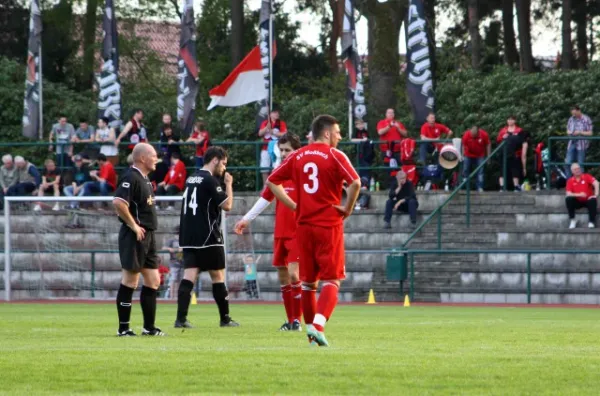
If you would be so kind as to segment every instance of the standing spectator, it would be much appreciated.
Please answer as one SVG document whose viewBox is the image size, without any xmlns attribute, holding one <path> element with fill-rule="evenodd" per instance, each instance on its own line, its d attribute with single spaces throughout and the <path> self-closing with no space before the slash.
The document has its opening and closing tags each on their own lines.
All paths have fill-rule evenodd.
<svg viewBox="0 0 600 396">
<path fill-rule="evenodd" d="M 67 117 L 62 114 L 59 118 L 58 123 L 54 124 L 50 133 L 49 138 L 50 145 L 48 150 L 52 153 L 54 143 L 56 146 L 56 163 L 59 167 L 66 168 L 71 167 L 72 165 L 71 157 L 73 156 L 73 147 L 70 143 L 75 134 L 75 131 L 73 125 L 67 122 Z"/>
<path fill-rule="evenodd" d="M 74 158 L 75 164 L 71 170 L 72 176 L 72 181 L 70 185 L 64 187 L 63 191 L 66 196 L 83 196 L 85 191 L 84 188 L 85 183 L 91 180 L 89 170 L 86 164 L 84 164 L 81 155 L 75 155 Z M 71 209 L 75 209 L 79 207 L 79 204 L 76 202 L 72 202 L 69 206 Z"/>
<path fill-rule="evenodd" d="M 426 122 L 421 126 L 420 137 L 422 141 L 432 141 L 439 140 L 445 134 L 446 138 L 450 138 L 453 134 L 452 130 L 445 125 L 436 122 L 436 115 L 432 112 L 428 114 Z M 438 153 L 443 145 L 442 143 L 426 142 L 421 142 L 419 149 L 419 159 L 422 164 L 426 164 L 427 155 L 435 152 L 436 150 Z M 437 163 L 437 158 L 433 161 Z"/>
<path fill-rule="evenodd" d="M 9 189 L 16 184 L 17 180 L 17 171 L 13 161 L 13 157 L 9 154 L 5 154 L 2 158 L 3 165 L 0 169 L 0 209 L 3 209 L 4 201 L 4 197 L 7 193 Z"/>
<path fill-rule="evenodd" d="M 6 195 L 11 196 L 24 196 L 29 195 L 34 192 L 41 183 L 40 173 L 35 166 L 27 161 L 21 156 L 15 156 L 16 178 L 16 183 L 12 187 L 8 188 Z"/>
<path fill-rule="evenodd" d="M 597 199 L 600 192 L 599 183 L 594 177 L 589 174 L 583 173 L 582 169 L 578 163 L 573 163 L 571 166 L 572 177 L 568 179 L 566 190 L 566 205 L 568 210 L 570 221 L 569 229 L 573 229 L 577 227 L 577 222 L 575 218 L 575 210 L 586 207 L 588 209 L 589 219 L 588 228 L 595 228 L 597 208 L 598 203 Z"/>
<path fill-rule="evenodd" d="M 89 174 L 92 181 L 85 182 L 83 189 L 84 190 L 83 195 L 88 196 L 98 193 L 102 196 L 107 196 L 116 189 L 117 179 L 117 175 L 113 165 L 109 162 L 104 154 L 99 154 L 97 159 L 100 167 L 98 171 L 94 170 L 90 171 Z"/>
<path fill-rule="evenodd" d="M 116 136 L 115 129 L 108 126 L 109 122 L 108 118 L 102 118 L 98 120 L 98 128 L 95 134 L 95 142 L 103 143 L 100 148 L 100 154 L 103 154 L 110 163 L 114 166 L 118 164 L 118 147 L 115 146 Z"/>
<path fill-rule="evenodd" d="M 280 119 L 280 114 L 278 110 L 275 109 L 270 112 L 269 118 L 262 123 L 259 129 L 258 135 L 263 138 L 264 144 L 262 147 L 260 161 L 260 165 L 263 182 L 264 185 L 270 173 L 272 165 L 271 155 L 269 152 L 269 144 L 271 141 L 275 141 L 280 137 L 287 133 L 287 126 L 285 122 Z"/>
<path fill-rule="evenodd" d="M 176 299 L 178 295 L 179 284 L 183 277 L 183 250 L 179 245 L 179 225 L 174 229 L 175 235 L 167 241 L 165 245 L 161 250 L 165 250 L 169 252 L 170 259 L 169 268 L 170 275 L 169 280 L 169 294 L 168 298 L 172 299 Z"/>
<path fill-rule="evenodd" d="M 179 154 L 179 158 L 181 158 L 181 150 L 179 144 L 180 140 L 180 136 L 174 132 L 173 128 L 169 125 L 165 124 L 161 130 L 161 134 L 159 139 L 160 143 L 159 149 L 160 155 L 169 167 L 171 160 L 171 156 L 175 153 Z"/>
<path fill-rule="evenodd" d="M 385 154 L 386 159 L 384 161 L 389 163 L 391 167 L 397 167 L 400 162 L 400 155 L 401 149 L 400 145 L 403 138 L 407 137 L 407 130 L 403 124 L 395 119 L 395 110 L 390 108 L 386 110 L 386 117 L 377 123 L 377 132 L 381 140 L 387 142 L 381 144 L 380 147 L 381 151 Z"/>
<path fill-rule="evenodd" d="M 391 219 L 394 211 L 400 211 L 409 214 L 412 229 L 416 227 L 418 202 L 416 196 L 413 184 L 408 180 L 405 172 L 399 171 L 396 175 L 396 179 L 397 183 L 392 184 L 389 194 L 389 198 L 386 203 L 384 219 L 385 224 L 384 229 L 391 229 Z"/>
<path fill-rule="evenodd" d="M 587 115 L 583 114 L 579 106 L 574 106 L 571 110 L 572 116 L 569 118 L 567 126 L 567 135 L 575 137 L 592 136 L 593 130 L 592 120 Z M 567 163 L 566 172 L 569 177 L 571 177 L 570 166 L 573 162 L 577 161 L 581 167 L 585 160 L 586 153 L 590 143 L 587 139 L 584 140 L 570 140 L 568 144 L 567 155 L 564 162 Z"/>
<path fill-rule="evenodd" d="M 93 144 L 95 140 L 95 131 L 93 126 L 89 125 L 88 121 L 81 118 L 79 126 L 71 140 L 74 143 L 84 143 L 83 150 L 79 154 L 84 158 L 84 162 L 89 162 L 89 159 L 95 159 L 97 155 L 97 152 L 94 147 Z"/>
<path fill-rule="evenodd" d="M 360 119 L 356 119 L 355 124 L 355 133 L 351 141 L 357 143 L 358 159 L 359 168 L 368 167 L 372 166 L 375 154 L 374 155 L 373 145 L 370 139 L 366 123 Z M 369 169 L 359 169 L 358 171 L 360 178 L 366 177 L 369 181 L 371 173 Z"/>
<path fill-rule="evenodd" d="M 527 173 L 526 164 L 526 159 L 528 147 L 528 134 L 521 128 L 516 125 L 516 117 L 510 115 L 507 121 L 507 126 L 501 129 L 497 138 L 497 143 L 501 143 L 502 141 L 506 141 L 507 165 L 507 177 L 512 178 L 515 191 L 521 191 L 520 183 L 520 179 L 526 177 Z M 500 190 L 503 190 L 505 181 L 501 175 L 499 179 Z"/>
<path fill-rule="evenodd" d="M 147 134 L 146 129 L 142 122 L 144 115 L 143 110 L 139 109 L 135 109 L 133 117 L 126 123 L 123 129 L 115 141 L 114 146 L 118 147 L 121 142 L 125 137 L 131 144 L 128 145 L 128 150 L 133 150 L 134 146 L 138 143 L 147 141 Z"/>
<path fill-rule="evenodd" d="M 60 197 L 60 192 L 61 176 L 59 171 L 57 170 L 55 162 L 51 159 L 47 159 L 44 164 L 44 170 L 42 173 L 42 181 L 39 187 L 38 192 L 38 197 L 43 197 L 46 193 L 51 192 L 56 197 Z M 41 206 L 39 203 L 34 206 L 33 211 L 41 211 Z M 54 212 L 60 210 L 59 204 L 57 201 L 53 207 Z"/>
<path fill-rule="evenodd" d="M 191 135 L 187 140 L 187 142 L 192 142 L 196 144 L 195 161 L 195 166 L 197 170 L 202 168 L 204 164 L 203 157 L 206 151 L 210 145 L 210 135 L 206 128 L 204 121 L 197 121 L 194 126 L 194 129 Z"/>
<path fill-rule="evenodd" d="M 180 153 L 173 153 L 171 166 L 163 181 L 158 184 L 156 191 L 156 196 L 173 196 L 179 194 L 185 188 L 186 176 L 186 171 L 185 164 L 180 159 Z M 169 210 L 174 208 L 174 202 L 171 201 L 168 206 Z"/>
<path fill-rule="evenodd" d="M 462 138 L 462 145 L 464 162 L 463 165 L 463 177 L 466 179 L 475 168 L 479 167 L 490 154 L 491 150 L 491 145 L 488 133 L 477 126 L 473 126 L 471 129 L 465 132 Z M 478 171 L 476 180 L 477 190 L 482 193 L 484 186 L 484 171 L 483 167 Z"/>
</svg>

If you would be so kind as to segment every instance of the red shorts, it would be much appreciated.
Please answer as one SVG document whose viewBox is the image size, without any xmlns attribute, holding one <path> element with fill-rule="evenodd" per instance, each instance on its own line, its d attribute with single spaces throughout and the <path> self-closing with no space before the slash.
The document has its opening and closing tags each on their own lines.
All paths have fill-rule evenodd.
<svg viewBox="0 0 600 396">
<path fill-rule="evenodd" d="M 296 239 L 282 238 L 275 238 L 274 242 L 273 263 L 273 267 L 287 267 L 289 263 L 299 263 L 299 254 Z"/>
<path fill-rule="evenodd" d="M 311 283 L 320 280 L 340 280 L 345 279 L 345 256 L 343 224 L 329 228 L 310 225 L 299 224 L 297 230 L 297 241 L 300 254 L 300 280 Z"/>
</svg>

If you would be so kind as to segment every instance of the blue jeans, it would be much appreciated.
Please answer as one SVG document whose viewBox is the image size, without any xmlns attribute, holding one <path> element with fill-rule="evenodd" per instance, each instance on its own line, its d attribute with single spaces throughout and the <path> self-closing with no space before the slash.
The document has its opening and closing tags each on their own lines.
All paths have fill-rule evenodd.
<svg viewBox="0 0 600 396">
<path fill-rule="evenodd" d="M 426 164 L 427 154 L 430 154 L 434 152 L 436 147 L 433 143 L 420 142 L 419 147 L 419 160 L 420 160 L 422 164 Z M 437 163 L 437 156 L 438 155 L 434 156 L 434 164 Z"/>
<path fill-rule="evenodd" d="M 74 187 L 72 186 L 65 186 L 63 190 L 65 196 L 74 196 Z M 75 201 L 70 203 L 71 208 L 77 208 L 79 205 L 79 203 Z M 85 191 L 85 188 L 81 188 L 78 193 L 77 196 L 83 196 Z"/>
<path fill-rule="evenodd" d="M 92 181 L 90 182 L 86 182 L 83 187 L 83 196 L 90 196 L 94 194 L 94 193 L 98 193 L 102 196 L 108 196 L 113 191 L 112 186 L 105 182 Z"/>
<path fill-rule="evenodd" d="M 470 175 L 472 171 L 483 163 L 485 157 L 475 158 L 470 158 L 465 156 L 463 166 L 463 178 L 466 179 Z M 484 166 L 478 170 L 476 177 L 476 185 L 477 189 L 483 189 L 484 185 Z"/>
<path fill-rule="evenodd" d="M 586 150 L 578 150 L 575 144 L 573 144 L 568 148 L 565 160 L 566 165 L 565 172 L 569 178 L 572 176 L 570 167 L 573 162 L 574 164 L 575 158 L 580 165 L 583 172 L 583 167 L 581 164 L 585 162 L 585 158 Z"/>
</svg>

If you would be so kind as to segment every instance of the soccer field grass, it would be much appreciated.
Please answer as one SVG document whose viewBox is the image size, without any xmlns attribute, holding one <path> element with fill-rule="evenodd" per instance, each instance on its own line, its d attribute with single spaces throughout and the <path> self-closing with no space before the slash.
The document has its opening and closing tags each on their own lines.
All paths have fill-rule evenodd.
<svg viewBox="0 0 600 396">
<path fill-rule="evenodd" d="M 339 306 L 327 328 L 331 348 L 309 347 L 304 334 L 278 332 L 283 310 L 279 305 L 232 305 L 232 316 L 243 325 L 239 328 L 219 328 L 215 306 L 204 304 L 191 307 L 190 319 L 198 327 L 184 332 L 171 328 L 176 308 L 173 304 L 158 305 L 158 324 L 169 336 L 162 338 L 116 338 L 116 310 L 113 304 L 0 304 L 0 392 L 7 394 L 72 393 L 180 393 L 245 394 L 499 394 L 598 394 L 600 390 L 600 309 L 530 308 L 403 307 L 395 306 Z M 136 304 L 132 320 L 135 331 L 141 327 L 140 307 Z"/>
</svg>

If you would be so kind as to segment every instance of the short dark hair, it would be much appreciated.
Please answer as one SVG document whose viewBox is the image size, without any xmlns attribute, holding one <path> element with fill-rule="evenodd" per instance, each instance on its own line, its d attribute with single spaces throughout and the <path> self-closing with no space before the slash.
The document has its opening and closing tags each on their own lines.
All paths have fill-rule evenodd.
<svg viewBox="0 0 600 396">
<path fill-rule="evenodd" d="M 144 111 L 140 108 L 136 108 L 134 109 L 132 114 L 134 115 L 141 112 L 142 114 L 143 112 Z"/>
<path fill-rule="evenodd" d="M 106 124 L 108 125 L 109 123 L 109 119 L 106 117 L 101 117 L 100 119 Z"/>
<path fill-rule="evenodd" d="M 101 161 L 106 162 L 107 160 L 106 155 L 101 153 L 97 155 L 97 161 Z"/>
<path fill-rule="evenodd" d="M 66 114 L 62 113 L 59 113 L 59 117 L 58 117 L 59 119 L 64 118 L 68 118 Z"/>
<path fill-rule="evenodd" d="M 181 159 L 181 154 L 178 152 L 174 152 L 172 153 L 171 154 L 171 158 L 174 159 Z"/>
<path fill-rule="evenodd" d="M 313 134 L 313 139 L 317 140 L 322 137 L 325 130 L 333 127 L 333 125 L 339 124 L 338 120 L 334 117 L 330 115 L 318 115 L 313 121 L 311 129 Z"/>
<path fill-rule="evenodd" d="M 88 120 L 84 118 L 80 118 L 79 121 L 79 123 L 88 123 Z"/>
<path fill-rule="evenodd" d="M 573 105 L 571 108 L 571 110 L 581 111 L 581 110 L 580 106 L 576 105 Z"/>
<path fill-rule="evenodd" d="M 509 114 L 508 119 L 513 120 L 517 121 L 515 120 L 517 119 L 515 115 L 510 115 Z"/>
<path fill-rule="evenodd" d="M 227 152 L 223 147 L 217 146 L 212 146 L 207 149 L 207 150 L 204 155 L 203 160 L 204 160 L 204 164 L 207 164 L 212 161 L 212 159 L 216 158 L 219 160 L 223 160 L 227 158 L 228 156 Z"/>
<path fill-rule="evenodd" d="M 289 143 L 292 147 L 295 150 L 299 150 L 297 149 L 301 148 L 301 143 L 300 138 L 296 135 L 290 132 L 289 132 L 280 137 L 278 141 L 278 145 L 281 145 Z"/>
</svg>

